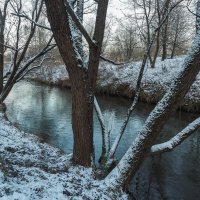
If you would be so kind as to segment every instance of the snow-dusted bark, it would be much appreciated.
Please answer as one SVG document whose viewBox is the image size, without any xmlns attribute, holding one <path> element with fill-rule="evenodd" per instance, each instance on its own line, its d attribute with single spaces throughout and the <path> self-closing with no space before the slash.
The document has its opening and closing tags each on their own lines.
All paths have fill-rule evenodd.
<svg viewBox="0 0 200 200">
<path fill-rule="evenodd" d="M 163 152 L 167 152 L 172 150 L 180 144 L 193 133 L 200 127 L 200 118 L 198 118 L 195 120 L 187 126 L 180 132 L 173 137 L 168 141 L 160 144 L 153 145 L 151 148 L 150 154 L 158 154 Z"/>
<path fill-rule="evenodd" d="M 109 183 L 112 182 L 112 185 L 118 186 L 122 186 L 126 187 L 129 183 L 131 179 L 134 175 L 145 158 L 146 154 L 149 152 L 152 145 L 158 135 L 171 114 L 177 107 L 183 99 L 185 95 L 194 81 L 196 76 L 200 70 L 200 32 L 198 32 L 194 40 L 191 48 L 188 55 L 185 59 L 182 70 L 177 76 L 171 86 L 162 99 L 157 105 L 151 113 L 147 119 L 142 129 L 139 133 L 137 137 L 119 163 L 111 173 L 107 177 L 104 181 Z"/>
<path fill-rule="evenodd" d="M 140 88 L 141 83 L 144 71 L 148 57 L 151 58 L 150 54 L 151 48 L 153 44 L 158 33 L 162 27 L 170 13 L 175 7 L 177 5 L 183 1 L 181 0 L 179 2 L 170 8 L 169 12 L 168 10 L 167 12 L 160 21 L 157 28 L 155 29 L 153 34 L 152 35 L 151 40 L 149 37 L 149 40 L 147 48 L 142 62 L 141 67 L 138 78 L 135 91 L 135 96 L 133 100 L 132 104 L 128 110 L 126 116 L 118 134 L 113 144 L 109 153 L 109 158 L 112 159 L 114 158 L 114 155 L 120 142 L 121 138 L 123 135 L 127 125 L 129 121 L 129 119 L 133 111 L 134 110 L 139 98 Z"/>
<path fill-rule="evenodd" d="M 126 115 L 125 120 L 124 120 L 119 132 L 119 133 L 116 138 L 110 150 L 109 155 L 109 159 L 113 159 L 118 146 L 123 135 L 130 118 L 131 114 L 133 111 L 137 103 L 138 102 L 140 89 L 138 87 L 138 91 L 137 89 L 136 94 L 134 98 L 133 102 L 131 106 L 128 110 Z"/>
<path fill-rule="evenodd" d="M 92 40 L 84 28 L 82 24 L 76 15 L 74 11 L 67 1 L 59 0 L 56 1 L 52 0 L 45 0 L 47 10 L 47 14 L 54 36 L 56 42 L 59 50 L 67 69 L 71 83 L 72 99 L 72 127 L 74 136 L 74 140 L 73 159 L 74 163 L 85 166 L 91 166 L 93 152 L 93 102 L 98 69 L 99 61 L 104 33 L 107 10 L 108 4 L 108 0 L 101 0 L 98 4 L 94 36 Z M 77 50 L 73 35 L 71 29 L 69 17 L 71 18 L 81 33 L 86 39 L 89 45 L 89 59 L 87 65 L 86 69 L 84 65 L 83 59 L 80 59 L 80 54 Z M 81 2 L 83 3 L 83 1 L 79 2 L 82 7 Z"/>
<path fill-rule="evenodd" d="M 97 114 L 98 120 L 99 120 L 102 132 L 102 151 L 101 156 L 99 160 L 101 163 L 102 159 L 106 156 L 106 128 L 104 118 L 102 112 L 100 108 L 97 100 L 95 96 L 94 99 L 94 104 L 95 110 Z"/>
<path fill-rule="evenodd" d="M 76 50 L 77 55 L 78 59 L 83 61 L 84 54 L 83 49 L 82 38 L 82 34 L 78 28 L 76 24 L 70 16 L 69 21 L 70 25 L 71 33 L 74 43 L 74 47 Z M 78 19 L 81 24 L 83 21 L 83 16 L 84 4 L 84 0 L 71 0 L 73 1 L 69 1 L 69 6 L 71 6 L 71 9 L 75 10 L 75 6 L 76 8 L 76 12 L 74 11 L 75 16 L 76 14 L 77 21 Z M 68 4 L 67 0 L 65 2 L 65 4 L 67 4 L 68 6 Z M 67 6 L 66 7 L 67 9 Z"/>
</svg>

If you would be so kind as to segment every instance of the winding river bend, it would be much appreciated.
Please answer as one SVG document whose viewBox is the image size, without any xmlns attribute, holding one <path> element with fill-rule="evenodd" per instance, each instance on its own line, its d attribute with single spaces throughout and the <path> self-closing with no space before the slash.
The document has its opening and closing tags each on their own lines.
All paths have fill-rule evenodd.
<svg viewBox="0 0 200 200">
<path fill-rule="evenodd" d="M 73 139 L 71 124 L 71 95 L 70 90 L 53 87 L 27 82 L 17 83 L 6 100 L 7 108 L 7 115 L 10 121 L 22 130 L 39 136 L 42 140 L 60 148 L 66 153 L 72 153 Z M 155 200 L 159 199 L 176 200 L 193 200 L 200 199 L 200 130 L 185 141 L 172 152 L 166 153 L 160 156 L 156 156 L 147 158 L 143 165 L 133 180 L 130 189 L 133 192 L 136 199 L 148 199 Z M 112 112 L 113 118 L 113 127 L 111 135 L 111 143 L 117 134 L 126 113 L 127 109 L 131 102 L 128 100 L 118 97 L 98 96 L 99 103 L 105 116 L 108 120 Z M 116 154 L 119 160 L 136 137 L 146 118 L 153 108 L 153 106 L 142 103 L 139 103 L 131 118 Z M 157 142 L 165 141 L 186 126 L 187 123 L 195 119 L 198 115 L 177 111 L 165 126 Z M 99 158 L 101 151 L 101 131 L 99 123 L 95 115 L 94 122 L 94 141 L 96 154 L 96 158 Z"/>
</svg>

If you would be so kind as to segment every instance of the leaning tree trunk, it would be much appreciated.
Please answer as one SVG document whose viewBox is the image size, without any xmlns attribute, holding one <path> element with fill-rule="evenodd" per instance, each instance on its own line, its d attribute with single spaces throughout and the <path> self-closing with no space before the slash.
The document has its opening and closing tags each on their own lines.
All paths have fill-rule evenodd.
<svg viewBox="0 0 200 200">
<path fill-rule="evenodd" d="M 123 186 L 126 189 L 128 185 L 147 155 L 148 154 L 153 143 L 172 113 L 182 101 L 185 95 L 194 81 L 196 77 L 200 70 L 200 33 L 199 31 L 193 43 L 193 45 L 187 57 L 184 62 L 182 71 L 177 77 L 174 81 L 171 87 L 151 113 L 147 119 L 142 129 L 135 140 L 114 170 L 109 174 L 105 181 L 109 183 L 113 183 L 113 187 Z"/>
</svg>

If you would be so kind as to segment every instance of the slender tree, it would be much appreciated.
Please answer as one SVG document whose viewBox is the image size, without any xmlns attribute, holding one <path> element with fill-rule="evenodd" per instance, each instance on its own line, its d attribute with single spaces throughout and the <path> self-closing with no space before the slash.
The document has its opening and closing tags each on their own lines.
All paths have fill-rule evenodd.
<svg viewBox="0 0 200 200">
<path fill-rule="evenodd" d="M 4 40 L 5 26 L 5 25 L 7 14 L 7 10 L 8 4 L 10 0 L 6 0 L 4 3 L 2 11 L 0 8 L 0 94 L 2 93 L 3 87 L 3 74 L 4 58 L 4 42 L 5 44 Z"/>
<path fill-rule="evenodd" d="M 36 23 L 38 22 L 42 9 L 43 5 L 43 1 L 37 0 L 33 2 L 33 6 L 30 20 L 29 21 L 30 23 L 28 27 L 31 29 L 27 30 L 23 37 L 22 36 L 23 26 L 24 24 L 21 17 L 26 14 L 23 10 L 23 4 L 22 0 L 17 1 L 7 0 L 4 5 L 4 15 L 0 11 L 1 28 L 0 26 L 1 31 L 1 35 L 0 50 L 1 50 L 0 57 L 1 62 L 0 67 L 1 71 L 0 72 L 0 104 L 4 101 L 12 89 L 14 84 L 24 78 L 27 73 L 36 68 L 41 66 L 41 65 L 44 60 L 44 55 L 49 51 L 55 47 L 55 44 L 51 46 L 52 36 L 43 48 L 30 57 L 27 56 L 27 52 L 30 50 L 30 46 L 34 36 L 37 27 Z M 10 42 L 12 44 L 5 43 L 4 38 L 6 22 L 6 11 L 9 4 L 11 11 L 12 9 L 12 14 L 16 21 L 15 26 L 12 31 L 13 37 Z M 9 49 L 13 55 L 13 58 L 10 64 L 11 65 L 9 71 L 6 73 L 4 73 L 3 66 L 3 62 L 5 49 Z M 36 61 L 43 56 L 40 62 L 36 64 Z"/>
</svg>

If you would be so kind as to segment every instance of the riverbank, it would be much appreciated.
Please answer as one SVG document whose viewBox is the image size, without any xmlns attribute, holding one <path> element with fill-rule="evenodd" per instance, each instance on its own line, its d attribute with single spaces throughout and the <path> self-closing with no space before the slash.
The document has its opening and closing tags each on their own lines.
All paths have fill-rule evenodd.
<svg viewBox="0 0 200 200">
<path fill-rule="evenodd" d="M 103 62 L 103 60 L 100 64 L 99 69 L 97 85 L 97 92 L 100 93 L 126 97 L 131 98 L 134 96 L 137 79 L 141 65 L 141 61 L 135 62 L 119 65 L 114 65 L 108 62 Z M 161 61 L 159 57 L 156 63 L 155 68 L 151 68 L 148 64 L 146 67 L 142 81 L 141 87 L 140 98 L 141 101 L 149 103 L 157 103 L 162 97 L 165 92 L 170 86 L 171 83 L 177 75 L 182 68 L 182 64 L 184 61 L 185 56 L 180 56 L 173 59 L 166 59 L 165 61 Z M 46 66 L 39 70 L 34 74 L 29 75 L 29 79 L 51 85 L 56 85 L 62 87 L 70 87 L 70 83 L 68 75 L 64 65 L 57 66 L 49 67 Z M 200 75 L 198 75 L 195 82 L 193 84 L 180 107 L 183 110 L 191 112 L 200 112 L 200 94 L 199 90 L 200 86 Z"/>
<path fill-rule="evenodd" d="M 85 168 L 73 165 L 70 160 L 71 156 L 67 156 L 60 150 L 45 143 L 42 143 L 38 137 L 19 130 L 12 125 L 1 112 L 0 115 L 0 181 L 0 200 L 14 200 L 49 199 L 53 200 L 60 199 L 58 200 L 75 199 L 126 199 L 128 198 L 126 194 L 120 193 L 120 191 L 107 191 L 105 186 L 102 182 L 95 179 L 95 172 L 90 168 Z"/>
</svg>

